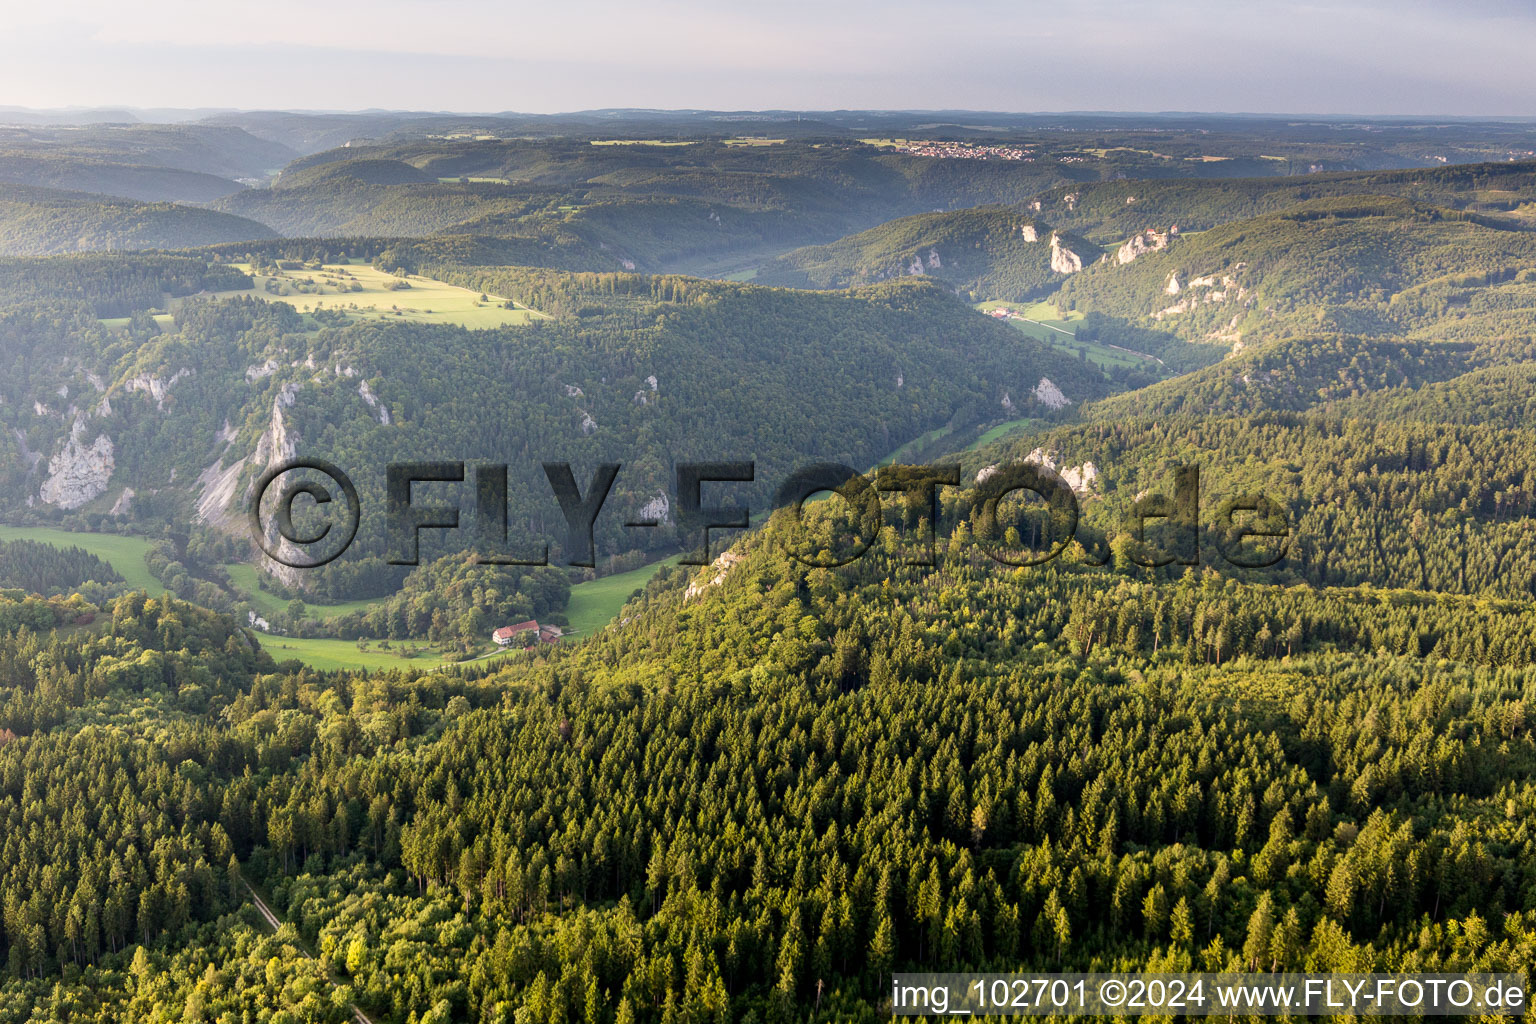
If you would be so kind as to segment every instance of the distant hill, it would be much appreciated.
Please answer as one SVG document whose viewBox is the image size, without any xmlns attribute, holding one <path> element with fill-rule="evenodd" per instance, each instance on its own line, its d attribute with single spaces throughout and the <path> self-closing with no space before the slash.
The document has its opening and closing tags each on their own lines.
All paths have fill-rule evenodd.
<svg viewBox="0 0 1536 1024">
<path fill-rule="evenodd" d="M 290 162 L 298 154 L 291 148 L 259 138 L 233 126 L 173 124 L 97 124 L 82 127 L 60 128 L 0 127 L 0 152 L 22 153 L 40 157 L 145 167 L 158 167 L 210 175 L 223 179 L 262 178 Z"/>
<path fill-rule="evenodd" d="M 1189 339 L 1236 344 L 1257 331 L 1268 334 L 1323 329 L 1353 333 L 1406 333 L 1423 323 L 1422 291 L 1457 275 L 1503 275 L 1536 265 L 1536 235 L 1474 215 L 1394 197 L 1356 196 L 1324 199 L 1172 239 L 1160 251 L 1147 251 L 1122 266 L 1116 257 L 1065 281 L 1057 298 L 1062 307 L 1090 310 Z"/>
<path fill-rule="evenodd" d="M 240 190 L 242 186 L 233 180 L 205 173 L 155 166 L 126 164 L 76 157 L 0 151 L 0 182 L 98 194 L 151 202 L 208 202 Z"/>
<path fill-rule="evenodd" d="M 1022 199 L 1046 187 L 1091 173 L 1075 164 L 936 159 L 858 144 L 738 147 L 707 139 L 686 145 L 594 145 L 586 139 L 537 141 L 464 138 L 349 146 L 300 158 L 286 167 L 271 189 L 242 191 L 217 201 L 216 208 L 260 221 L 293 236 L 417 236 L 448 234 L 534 239 L 562 235 L 577 239 L 594 254 L 583 269 L 712 273 L 736 268 L 803 244 L 825 242 L 899 216 L 940 208 Z"/>
<path fill-rule="evenodd" d="M 163 202 L 149 203 L 114 197 L 0 183 L 0 255 L 45 255 L 76 252 L 181 248 L 244 240 L 270 239 L 277 237 L 271 229 L 252 220 L 216 211 Z"/>
<path fill-rule="evenodd" d="M 760 269 L 756 278 L 760 283 L 813 288 L 840 288 L 903 276 L 930 275 L 949 282 L 975 298 L 1019 300 L 1053 289 L 1072 269 L 1093 264 L 1104 252 L 1082 238 L 1055 231 L 1043 222 L 1012 207 L 990 206 L 949 213 L 930 213 L 901 218 L 830 244 L 797 249 L 776 259 Z"/>
<path fill-rule="evenodd" d="M 1353 195 L 1391 195 L 1447 207 L 1495 214 L 1515 211 L 1523 204 L 1536 202 L 1536 162 L 1528 161 L 1466 164 L 1441 167 L 1213 180 L 1179 179 L 1105 181 L 1057 187 L 1031 199 L 1030 209 L 1065 230 L 1074 231 L 1105 245 L 1119 242 L 1148 227 L 1163 230 L 1174 224 L 1187 233 L 1271 212 L 1315 199 Z"/>
</svg>

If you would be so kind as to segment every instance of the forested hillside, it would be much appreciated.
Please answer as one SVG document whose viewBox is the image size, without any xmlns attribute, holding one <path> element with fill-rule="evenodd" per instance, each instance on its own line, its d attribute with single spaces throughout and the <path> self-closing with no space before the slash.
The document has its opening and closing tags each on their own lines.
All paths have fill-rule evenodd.
<svg viewBox="0 0 1536 1024">
<path fill-rule="evenodd" d="M 1106 245 L 1116 243 L 1144 229 L 1177 225 L 1186 233 L 1269 213 L 1315 199 L 1360 195 L 1393 196 L 1422 203 L 1484 213 L 1491 216 L 1522 213 L 1520 208 L 1536 199 L 1536 166 L 1529 160 L 1494 163 L 1475 163 L 1444 167 L 1212 180 L 1115 180 L 1056 187 L 1033 199 L 1041 204 L 1038 213 L 1052 223 Z"/>
<path fill-rule="evenodd" d="M 629 610 L 630 625 L 534 667 L 420 680 L 257 676 L 237 661 L 219 685 L 183 683 L 168 694 L 133 676 L 106 676 L 82 709 L 97 717 L 153 700 L 176 722 L 177 751 L 29 724 L 0 749 L 12 806 L 39 799 L 20 786 L 68 758 L 121 766 L 70 804 L 168 794 L 157 829 L 171 836 L 149 869 L 142 846 L 96 858 L 52 856 L 70 869 L 16 891 L 6 910 L 7 999 L 95 1020 L 171 1000 L 228 1008 L 244 998 L 330 1021 L 352 1000 L 379 1019 L 555 1019 L 662 1020 L 672 1013 L 777 1020 L 814 1011 L 819 1019 L 878 1019 L 885 970 L 913 968 L 1515 970 L 1531 961 L 1533 705 L 1528 603 L 1489 610 L 1458 600 L 1416 602 L 1390 592 L 1277 589 L 1194 572 L 1166 585 L 1108 569 L 1003 570 L 957 535 L 939 571 L 908 567 L 887 542 L 843 570 L 806 570 L 762 540 L 690 599 L 674 572 Z M 202 924 L 242 903 L 244 879 L 263 885 L 342 987 L 307 978 L 297 953 L 259 938 L 250 911 Z M 165 616 L 189 611 L 140 602 L 114 607 L 110 642 L 164 646 Z M 59 806 L 41 811 L 61 831 L 11 864 L 37 864 L 74 841 Z M 218 643 L 214 620 L 172 643 Z M 156 974 L 154 992 L 112 980 Z M 85 972 L 56 987 L 61 965 Z"/>
<path fill-rule="evenodd" d="M 249 219 L 211 210 L 164 202 L 141 202 L 130 199 L 18 185 L 0 184 L 0 255 L 45 255 L 62 253 L 184 248 L 243 240 L 257 240 L 276 237 L 272 230 Z"/>
<path fill-rule="evenodd" d="M 682 278 L 440 268 L 433 272 L 553 314 L 526 326 L 476 331 L 450 326 L 339 319 L 317 329 L 284 303 L 248 298 L 185 302 L 168 327 L 140 318 L 112 330 L 56 308 L 47 316 L 16 312 L 18 371 L 9 385 L 16 430 L 0 441 L 8 507 L 88 522 L 106 513 L 153 532 L 189 518 L 223 538 L 222 557 L 247 558 L 246 491 L 263 469 L 298 454 L 328 459 L 353 474 L 370 514 L 346 559 L 305 579 L 306 590 L 327 597 L 373 596 L 399 584 L 402 573 L 384 568 L 384 467 L 404 459 L 508 463 L 512 535 L 550 539 L 555 558 L 564 558 L 564 523 L 540 464 L 569 461 L 582 482 L 603 461 L 624 466 L 598 525 L 597 544 L 608 554 L 675 543 L 675 464 L 689 461 L 754 460 L 757 479 L 737 489 L 741 501 L 763 510 L 792 468 L 820 459 L 866 468 L 927 430 L 978 426 L 1023 415 L 1059 416 L 1063 398 L 1072 404 L 1107 393 L 1111 383 L 1091 366 L 981 317 L 931 281 L 895 282 L 852 293 L 804 293 Z M 144 274 L 187 274 L 186 291 L 219 272 L 193 260 L 144 263 Z M 16 288 L 51 271 L 48 262 L 15 266 Z M 638 533 L 622 525 L 635 517 L 659 519 L 662 528 Z M 97 265 L 67 261 L 53 276 L 96 272 Z M 447 551 L 475 543 L 468 533 L 446 536 Z"/>
<path fill-rule="evenodd" d="M 794 287 L 839 288 L 902 276 L 931 275 L 951 283 L 973 299 L 1026 299 L 1052 290 L 1066 274 L 1098 260 L 1103 251 L 1085 240 L 1053 230 L 1049 225 L 1007 207 L 983 207 L 951 214 L 933 213 L 903 218 L 828 245 L 805 248 L 785 254 L 759 271 L 757 281 Z"/>
</svg>

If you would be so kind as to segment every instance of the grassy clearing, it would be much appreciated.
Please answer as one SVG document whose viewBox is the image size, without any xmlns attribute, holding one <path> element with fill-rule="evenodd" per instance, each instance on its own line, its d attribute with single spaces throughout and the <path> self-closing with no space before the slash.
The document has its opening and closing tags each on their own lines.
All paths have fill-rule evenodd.
<svg viewBox="0 0 1536 1024">
<path fill-rule="evenodd" d="M 1081 313 L 1074 311 L 1063 313 L 1052 303 L 1045 301 L 1024 305 L 997 300 L 977 304 L 975 308 L 984 313 L 1006 308 L 1016 315 L 1003 321 L 1033 338 L 1061 351 L 1073 354 L 1083 352 L 1090 361 L 1102 369 L 1113 367 L 1134 367 L 1148 362 L 1151 358 L 1094 342 L 1077 339 L 1076 332 L 1083 318 Z"/>
<path fill-rule="evenodd" d="M 106 561 L 134 589 L 142 589 L 156 596 L 166 593 L 165 588 L 149 571 L 145 558 L 151 547 L 151 542 L 143 538 L 111 534 L 99 534 L 67 531 L 52 528 L 0 526 L 0 542 L 24 539 L 61 548 L 78 547 Z"/>
<path fill-rule="evenodd" d="M 366 650 L 360 650 L 357 641 L 322 638 L 296 638 L 264 633 L 258 635 L 264 648 L 277 660 L 297 659 L 318 670 L 380 670 L 394 668 L 438 669 L 447 665 L 468 663 L 447 661 L 430 648 L 425 640 L 391 642 L 391 649 L 381 649 L 379 640 L 366 641 Z M 592 635 L 614 620 L 633 591 L 643 587 L 662 567 L 679 564 L 681 554 L 636 569 L 573 586 L 567 616 L 576 641 Z M 254 566 L 226 566 L 232 577 L 262 613 L 281 611 L 287 604 L 272 595 L 254 589 Z M 311 617 L 330 618 L 365 607 L 371 602 L 354 602 L 344 605 L 306 606 Z M 472 659 L 476 663 L 517 654 L 520 649 L 510 648 Z M 416 657 L 402 657 L 399 652 L 403 646 L 415 646 L 419 652 Z"/>
<path fill-rule="evenodd" d="M 242 597 L 254 607 L 259 615 L 268 618 L 285 611 L 290 602 L 259 587 L 260 571 L 256 566 L 245 563 L 232 563 L 223 566 L 232 583 Z M 313 619 L 330 620 L 353 612 L 364 611 L 376 604 L 378 600 L 359 600 L 334 604 L 313 604 L 306 602 L 306 616 Z"/>
<path fill-rule="evenodd" d="M 414 274 L 400 278 L 363 264 L 330 264 L 319 269 L 285 270 L 278 276 L 255 275 L 254 290 L 214 293 L 221 298 L 243 295 L 290 303 L 301 313 L 311 314 L 318 308 L 340 311 L 355 319 L 386 319 L 426 323 L 445 323 L 479 329 L 524 324 L 534 319 L 547 319 L 546 315 L 520 305 L 507 310 L 504 297 L 487 295 L 484 303 L 480 293 Z M 243 272 L 252 273 L 250 265 L 236 264 Z M 410 288 L 390 287 L 404 281 Z"/>
<path fill-rule="evenodd" d="M 572 590 L 567 612 L 570 627 L 578 639 L 592 635 L 614 620 L 634 590 L 642 588 L 663 566 L 674 566 L 680 563 L 681 555 L 676 555 L 628 572 L 613 575 L 578 584 Z"/>
<path fill-rule="evenodd" d="M 978 449 L 1016 431 L 1039 428 L 1045 425 L 1045 421 L 1027 417 L 1002 423 L 995 426 L 983 433 L 967 446 L 966 450 L 973 450 Z"/>
<path fill-rule="evenodd" d="M 367 650 L 360 650 L 357 641 L 322 638 L 293 638 L 274 634 L 256 633 L 261 646 L 277 661 L 296 659 L 317 670 L 328 671 L 343 669 L 359 670 L 410 669 L 435 670 L 454 663 L 445 660 L 423 642 L 394 641 L 388 650 L 380 648 L 380 641 L 367 641 Z M 413 657 L 402 657 L 399 650 L 408 646 L 415 646 L 421 652 Z M 515 651 L 496 651 L 488 659 L 499 658 Z"/>
</svg>

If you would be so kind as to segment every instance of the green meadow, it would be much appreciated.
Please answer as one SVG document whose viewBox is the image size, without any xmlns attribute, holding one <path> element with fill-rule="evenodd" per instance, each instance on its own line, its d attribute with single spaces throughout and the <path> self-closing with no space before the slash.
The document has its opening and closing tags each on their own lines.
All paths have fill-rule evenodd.
<svg viewBox="0 0 1536 1024">
<path fill-rule="evenodd" d="M 488 295 L 481 302 L 481 293 L 417 275 L 395 276 L 365 264 L 329 264 L 318 269 L 284 270 L 278 276 L 254 275 L 254 290 L 214 292 L 220 298 L 245 295 L 292 304 L 301 313 L 312 314 L 320 308 L 341 312 L 355 319 L 387 319 L 423 323 L 451 324 L 476 329 L 523 324 L 535 319 L 547 319 L 546 315 L 522 305 L 505 309 L 506 298 Z M 250 265 L 236 264 L 242 271 L 252 273 Z"/>
<path fill-rule="evenodd" d="M 231 563 L 223 566 L 231 582 L 244 598 L 257 610 L 258 614 L 268 618 L 285 611 L 289 601 L 259 587 L 260 571 L 256 566 L 246 563 Z M 306 614 L 310 619 L 328 620 L 370 607 L 377 602 L 369 599 L 333 604 L 305 604 Z"/>
<path fill-rule="evenodd" d="M 633 591 L 641 588 L 664 566 L 674 566 L 680 563 L 681 555 L 675 555 L 669 558 L 652 563 L 637 569 L 581 583 L 573 587 L 567 613 L 570 628 L 578 639 L 590 636 L 614 620 Z"/>
<path fill-rule="evenodd" d="M 156 596 L 165 593 L 165 588 L 150 572 L 145 560 L 152 543 L 144 538 L 112 534 L 101 534 L 67 531 L 53 528 L 0 526 L 0 541 L 25 539 L 62 548 L 78 547 L 104 560 L 135 589 L 142 589 Z"/>
</svg>

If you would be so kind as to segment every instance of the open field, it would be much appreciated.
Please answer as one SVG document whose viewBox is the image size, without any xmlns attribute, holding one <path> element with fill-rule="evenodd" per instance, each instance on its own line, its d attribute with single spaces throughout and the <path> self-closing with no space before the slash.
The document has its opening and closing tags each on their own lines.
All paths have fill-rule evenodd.
<svg viewBox="0 0 1536 1024">
<path fill-rule="evenodd" d="M 581 639 L 591 635 L 604 627 L 615 618 L 633 591 L 642 587 L 664 566 L 673 566 L 679 563 L 681 555 L 675 555 L 633 570 L 578 584 L 572 588 L 567 614 L 571 630 Z"/>
<path fill-rule="evenodd" d="M 1081 350 L 1090 361 L 1102 368 L 1115 367 L 1133 367 L 1152 360 L 1146 357 L 1118 348 L 1076 338 L 1076 332 L 1083 315 L 1073 310 L 1064 315 L 1051 303 L 1042 301 L 1025 306 L 1004 301 L 993 300 L 977 304 L 976 308 L 983 312 L 1005 307 L 1018 315 L 1004 321 L 1029 336 L 1065 352 L 1076 353 Z"/>
<path fill-rule="evenodd" d="M 434 669 L 457 663 L 442 659 L 424 640 L 391 642 L 391 649 L 381 649 L 379 640 L 367 640 L 367 650 L 359 650 L 357 641 L 325 638 L 297 638 L 258 632 L 263 647 L 278 661 L 295 658 L 318 670 L 411 668 Z M 591 636 L 615 618 L 633 591 L 642 587 L 663 566 L 677 565 L 680 554 L 633 570 L 573 586 L 567 615 L 576 640 Z M 286 602 L 255 587 L 255 567 L 225 566 L 234 581 L 262 614 L 284 610 Z M 307 610 L 312 617 L 327 619 L 365 608 L 372 602 L 360 601 L 339 605 L 306 605 Z M 477 662 L 518 653 L 516 648 L 496 651 L 473 660 Z M 401 657 L 398 652 L 403 645 L 413 645 L 423 653 L 411 658 Z"/>
<path fill-rule="evenodd" d="M 104 560 L 135 589 L 142 589 L 156 596 L 165 593 L 165 587 L 150 573 L 145 560 L 152 543 L 143 538 L 111 534 L 98 534 L 68 531 L 44 527 L 24 527 L 0 526 L 0 541 L 25 539 L 62 548 L 78 547 Z"/>
<path fill-rule="evenodd" d="M 1046 422 L 1027 417 L 998 424 L 980 435 L 966 447 L 966 450 L 974 450 L 984 446 L 1010 433 L 1042 425 Z"/>
<path fill-rule="evenodd" d="M 131 317 L 115 317 L 113 318 L 103 318 L 99 321 L 103 326 L 114 329 L 120 329 L 126 327 L 130 322 Z M 152 314 L 152 319 L 163 328 L 171 326 L 175 318 L 169 313 Z"/>
<path fill-rule="evenodd" d="M 246 295 L 289 303 L 302 313 L 312 313 L 318 308 L 339 311 L 357 319 L 393 319 L 424 323 L 448 323 L 470 328 L 489 328 L 521 324 L 546 316 L 523 306 L 504 308 L 505 298 L 487 295 L 484 303 L 479 293 L 414 274 L 400 278 L 365 264 L 327 265 L 317 269 L 283 270 L 278 276 L 254 275 L 254 290 L 215 293 L 219 298 Z M 252 273 L 250 265 L 236 264 L 242 271 Z M 397 287 L 403 281 L 409 288 Z"/>
<path fill-rule="evenodd" d="M 264 649 L 277 661 L 296 659 L 317 670 L 327 671 L 343 669 L 379 670 L 392 668 L 433 670 L 455 663 L 446 661 L 423 641 L 394 641 L 388 650 L 380 648 L 380 640 L 367 641 L 367 650 L 360 650 L 357 641 L 325 638 L 296 638 L 257 632 L 256 636 Z M 414 657 L 401 657 L 398 650 L 406 646 L 415 646 L 421 653 Z M 488 658 L 499 658 L 516 651 L 496 651 Z"/>
<path fill-rule="evenodd" d="M 288 601 L 259 587 L 260 572 L 256 566 L 246 563 L 231 563 L 223 566 L 231 581 L 240 594 L 255 608 L 258 614 L 269 618 L 286 610 Z M 353 612 L 365 610 L 377 602 L 373 600 L 359 600 L 334 604 L 313 604 L 306 602 L 306 615 L 310 618 L 321 620 L 333 619 Z"/>
</svg>

